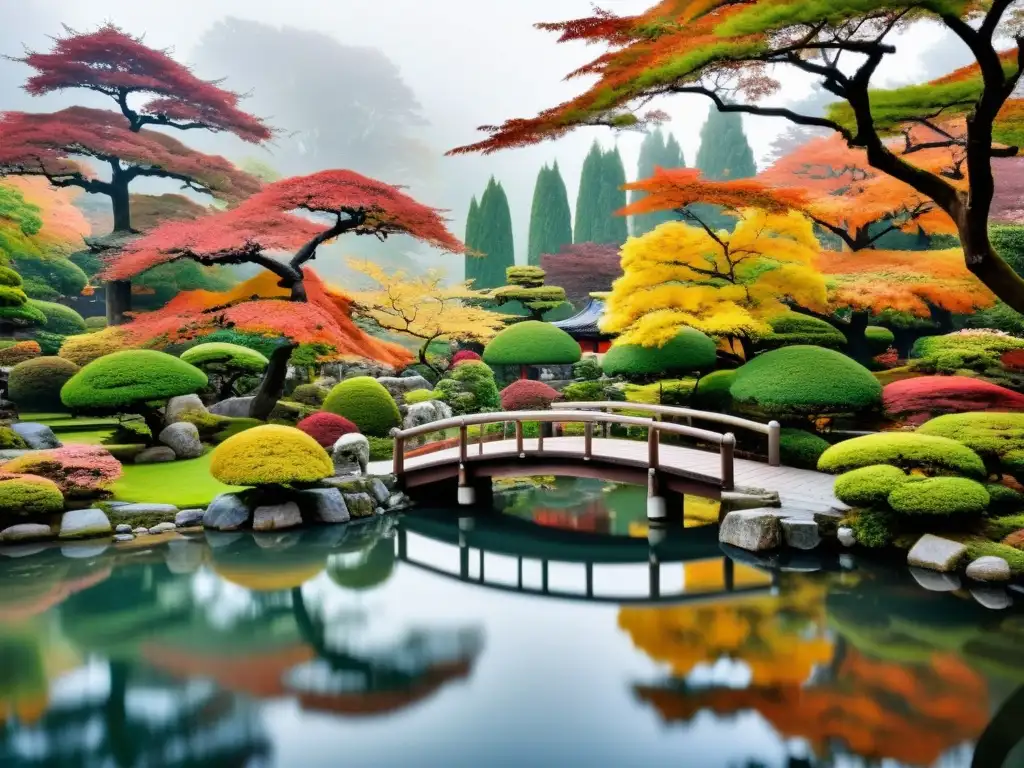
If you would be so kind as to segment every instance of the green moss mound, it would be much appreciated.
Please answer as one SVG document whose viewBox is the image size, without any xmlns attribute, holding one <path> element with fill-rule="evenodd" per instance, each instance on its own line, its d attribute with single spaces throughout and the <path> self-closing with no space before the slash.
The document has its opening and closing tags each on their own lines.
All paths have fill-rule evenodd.
<svg viewBox="0 0 1024 768">
<path fill-rule="evenodd" d="M 962 515 L 981 515 L 990 503 L 989 493 L 981 483 L 966 478 L 946 477 L 936 477 L 922 480 L 918 482 L 908 482 L 894 489 L 888 496 L 888 503 L 895 512 L 905 515 L 935 515 L 939 516 Z"/>
<path fill-rule="evenodd" d="M 484 349 L 483 360 L 490 365 L 539 365 L 570 364 L 581 360 L 581 351 L 579 345 L 568 333 L 548 323 L 540 321 L 524 321 L 515 324 L 498 333 Z"/>
<path fill-rule="evenodd" d="M 447 377 L 438 382 L 434 390 L 435 394 L 453 409 L 453 413 L 460 415 L 500 408 L 500 396 L 493 372 L 487 364 L 479 361 L 467 361 L 460 364 L 452 369 Z"/>
<path fill-rule="evenodd" d="M 327 387 L 321 386 L 317 384 L 303 384 L 296 387 L 290 395 L 290 399 L 301 404 L 320 408 L 330 391 Z"/>
<path fill-rule="evenodd" d="M 993 470 L 1008 469 L 1015 464 L 1016 452 L 1024 451 L 1024 413 L 1002 413 L 985 411 L 942 415 L 927 422 L 917 429 L 918 434 L 953 439 L 976 452 Z"/>
<path fill-rule="evenodd" d="M 325 450 L 310 436 L 298 429 L 276 425 L 265 425 L 249 429 L 226 440 L 215 448 L 211 456 L 210 473 L 221 483 L 244 486 L 273 485 L 285 485 L 315 482 L 333 474 L 333 462 Z"/>
<path fill-rule="evenodd" d="M 847 338 L 837 329 L 824 320 L 792 312 L 788 312 L 769 319 L 770 332 L 755 340 L 755 349 L 767 351 L 795 345 L 813 345 L 837 350 L 846 347 Z"/>
<path fill-rule="evenodd" d="M 893 513 L 887 509 L 861 509 L 851 521 L 856 538 L 858 544 L 871 548 L 880 548 L 888 546 L 893 540 L 895 525 Z"/>
<path fill-rule="evenodd" d="M 346 380 L 333 387 L 322 405 L 324 410 L 346 418 L 358 426 L 362 434 L 383 437 L 388 435 L 390 430 L 401 426 L 401 416 L 397 405 L 392 397 L 382 385 L 371 377 L 363 376 Z"/>
<path fill-rule="evenodd" d="M 816 468 L 819 458 L 830 446 L 828 442 L 819 436 L 806 431 L 794 429 L 782 429 L 780 435 L 780 458 L 783 465 L 801 468 L 812 469 Z"/>
<path fill-rule="evenodd" d="M 738 369 L 730 391 L 735 403 L 767 414 L 788 415 L 822 415 L 854 412 L 875 409 L 881 404 L 882 386 L 867 369 L 839 352 L 815 346 L 798 345 L 783 348 L 759 355 Z"/>
<path fill-rule="evenodd" d="M 986 468 L 980 456 L 969 448 L 954 440 L 908 432 L 884 432 L 855 438 L 832 446 L 819 458 L 818 469 L 825 472 L 840 473 L 877 464 L 886 464 L 906 470 L 918 469 L 935 472 L 951 472 L 981 478 L 986 476 Z"/>
<path fill-rule="evenodd" d="M 26 449 L 27 445 L 18 433 L 11 428 L 6 426 L 0 426 L 0 450 L 9 450 L 7 449 L 21 450 Z"/>
<path fill-rule="evenodd" d="M 834 491 L 836 497 L 846 504 L 853 507 L 871 507 L 885 504 L 891 492 L 909 481 L 909 476 L 902 470 L 897 467 L 885 465 L 872 465 L 853 470 L 841 475 L 836 479 Z"/>
<path fill-rule="evenodd" d="M 1006 486 L 998 484 L 986 484 L 986 489 L 990 495 L 989 514 L 995 516 L 1008 516 L 1017 514 L 1024 509 L 1024 494 Z"/>
<path fill-rule="evenodd" d="M 86 332 L 87 328 L 85 321 L 79 313 L 72 309 L 58 303 L 29 299 L 29 305 L 37 309 L 44 315 L 45 319 L 43 330 L 64 336 L 79 334 Z"/>
<path fill-rule="evenodd" d="M 211 342 L 198 345 L 187 350 L 181 354 L 180 359 L 197 367 L 255 373 L 262 372 L 268 364 L 268 358 L 258 351 L 241 345 L 223 342 Z"/>
<path fill-rule="evenodd" d="M 0 475 L 0 525 L 11 518 L 21 518 L 47 514 L 61 511 L 64 506 L 64 499 L 57 485 L 51 480 L 36 476 L 4 473 Z"/>
<path fill-rule="evenodd" d="M 207 376 L 199 369 L 166 353 L 150 350 L 127 350 L 106 355 L 87 364 L 64 385 L 61 391 L 61 400 L 66 407 L 79 410 L 106 410 L 115 411 L 134 403 L 166 400 L 172 397 L 194 393 L 207 385 Z"/>
<path fill-rule="evenodd" d="M 393 438 L 388 438 L 368 436 L 368 440 L 370 449 L 370 461 L 384 461 L 393 459 L 394 451 L 394 442 Z"/>
<path fill-rule="evenodd" d="M 721 370 L 712 372 L 700 378 L 697 384 L 692 397 L 692 404 L 695 409 L 720 413 L 728 411 L 733 403 L 730 388 L 735 380 L 736 370 Z"/>
<path fill-rule="evenodd" d="M 426 389 L 420 389 L 411 391 L 405 394 L 404 399 L 407 404 L 411 405 L 439 399 L 438 395 L 434 391 Z"/>
<path fill-rule="evenodd" d="M 62 407 L 61 390 L 65 383 L 81 370 L 72 362 L 59 357 L 40 357 L 20 363 L 13 367 L 9 374 L 8 383 L 8 397 L 23 410 L 30 409 L 42 410 L 51 409 L 58 409 Z"/>
<path fill-rule="evenodd" d="M 868 326 L 865 331 L 865 336 L 869 347 L 870 353 L 874 356 L 880 355 L 888 350 L 895 342 L 895 335 L 890 329 L 880 326 Z"/>
<path fill-rule="evenodd" d="M 94 316 L 83 319 L 88 330 L 99 330 L 107 327 L 108 322 L 105 316 Z"/>
<path fill-rule="evenodd" d="M 646 347 L 628 344 L 613 345 L 602 359 L 602 368 L 607 376 L 641 377 L 666 374 L 673 374 L 712 369 L 716 361 L 716 344 L 710 337 L 694 329 L 685 328 L 662 347 Z"/>
</svg>

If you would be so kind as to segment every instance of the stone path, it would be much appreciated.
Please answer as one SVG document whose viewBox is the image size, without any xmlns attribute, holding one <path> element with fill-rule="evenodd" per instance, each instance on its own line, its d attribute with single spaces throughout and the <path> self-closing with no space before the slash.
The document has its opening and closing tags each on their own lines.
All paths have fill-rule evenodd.
<svg viewBox="0 0 1024 768">
<path fill-rule="evenodd" d="M 778 492 L 784 511 L 796 515 L 824 511 L 832 507 L 840 509 L 845 508 L 833 495 L 834 477 L 814 471 L 787 467 L 772 467 L 764 463 L 742 459 L 734 459 L 734 475 L 737 488 L 757 488 Z M 660 464 L 715 477 L 720 477 L 720 458 L 718 453 L 684 447 L 661 444 L 660 453 Z M 626 458 L 647 462 L 647 442 L 618 439 L 593 438 L 593 455 L 608 458 Z M 405 459 L 405 467 L 411 469 L 423 464 L 457 460 L 458 450 L 454 448 Z M 559 437 L 544 439 L 544 449 L 583 453 L 583 437 Z M 483 444 L 484 454 L 515 451 L 515 440 L 502 440 Z M 392 462 L 372 462 L 369 469 L 371 473 L 385 474 L 391 472 Z M 524 448 L 527 453 L 537 453 L 537 439 L 525 439 Z M 478 455 L 478 444 L 470 444 L 470 455 Z"/>
</svg>

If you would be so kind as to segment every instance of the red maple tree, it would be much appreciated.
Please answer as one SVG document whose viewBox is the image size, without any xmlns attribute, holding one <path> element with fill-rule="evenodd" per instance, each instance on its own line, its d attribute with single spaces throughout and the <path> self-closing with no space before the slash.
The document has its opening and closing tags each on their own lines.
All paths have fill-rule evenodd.
<svg viewBox="0 0 1024 768">
<path fill-rule="evenodd" d="M 614 245 L 585 242 L 564 246 L 557 254 L 541 254 L 541 266 L 546 272 L 546 279 L 550 284 L 560 286 L 565 290 L 567 299 L 579 309 L 586 305 L 591 293 L 609 291 L 613 283 L 622 273 L 620 256 L 618 247 Z"/>
<path fill-rule="evenodd" d="M 117 104 L 117 111 L 73 107 L 47 114 L 8 112 L 0 116 L 0 174 L 43 175 L 56 187 L 76 187 L 111 198 L 115 232 L 133 232 L 129 185 L 138 177 L 154 177 L 179 181 L 183 187 L 234 203 L 255 192 L 261 185 L 256 178 L 237 169 L 227 159 L 197 152 L 166 133 L 148 129 L 152 126 L 182 130 L 200 129 L 231 133 L 248 142 L 259 143 L 271 139 L 272 131 L 259 119 L 239 109 L 240 96 L 211 81 L 202 80 L 164 51 L 152 48 L 110 23 L 93 32 L 80 33 L 65 27 L 65 35 L 55 39 L 50 53 L 28 52 L 20 61 L 36 70 L 23 87 L 32 95 L 38 95 L 78 87 L 108 96 Z M 121 323 L 130 305 L 130 284 L 120 281 L 108 287 L 108 320 Z M 140 94 L 153 97 L 139 107 L 130 103 Z M 95 166 L 102 167 L 105 179 L 96 172 Z"/>
</svg>

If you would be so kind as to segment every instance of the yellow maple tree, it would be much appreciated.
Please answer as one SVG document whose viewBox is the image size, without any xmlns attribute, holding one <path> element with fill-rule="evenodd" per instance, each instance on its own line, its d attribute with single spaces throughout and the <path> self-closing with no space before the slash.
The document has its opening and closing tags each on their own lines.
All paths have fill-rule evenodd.
<svg viewBox="0 0 1024 768">
<path fill-rule="evenodd" d="M 422 341 L 419 351 L 419 360 L 423 364 L 434 369 L 427 357 L 428 347 L 433 341 L 451 339 L 487 341 L 506 325 L 508 316 L 487 310 L 472 303 L 489 299 L 489 292 L 472 290 L 467 282 L 446 286 L 440 272 L 430 271 L 422 276 L 410 276 L 401 271 L 389 275 L 379 266 L 367 261 L 348 260 L 350 268 L 372 280 L 378 286 L 373 289 L 351 293 L 352 308 L 355 313 L 371 320 L 384 329 L 407 335 Z"/>
<path fill-rule="evenodd" d="M 821 250 L 810 221 L 798 212 L 776 213 L 754 208 L 737 211 L 739 217 L 734 231 L 714 231 L 695 215 L 687 213 L 690 223 L 668 222 L 639 238 L 631 238 L 622 248 L 623 276 L 614 283 L 601 327 L 605 332 L 619 334 L 619 342 L 651 347 L 664 345 L 684 327 L 692 327 L 723 340 L 740 342 L 746 354 L 751 343 L 760 333 L 770 332 L 766 320 L 787 310 L 787 301 L 815 311 L 827 311 L 827 284 L 816 265 Z"/>
</svg>

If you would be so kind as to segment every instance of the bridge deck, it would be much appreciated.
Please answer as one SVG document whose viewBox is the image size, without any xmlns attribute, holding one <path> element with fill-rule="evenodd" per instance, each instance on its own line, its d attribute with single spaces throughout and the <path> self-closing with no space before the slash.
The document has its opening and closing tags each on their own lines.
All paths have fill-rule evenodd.
<svg viewBox="0 0 1024 768">
<path fill-rule="evenodd" d="M 843 505 L 833 495 L 834 477 L 819 472 L 788 467 L 772 467 L 764 463 L 735 458 L 735 483 L 738 488 L 750 487 L 778 492 L 783 506 L 789 511 L 809 513 Z M 720 477 L 720 454 L 687 447 L 662 444 L 660 448 L 660 466 L 684 470 L 714 477 Z M 594 437 L 592 447 L 594 457 L 612 460 L 623 459 L 646 462 L 648 446 L 645 442 Z M 410 470 L 429 465 L 458 461 L 458 448 L 452 448 L 405 459 L 405 470 Z M 584 437 L 544 438 L 544 451 L 583 453 Z M 515 439 L 483 443 L 483 455 L 515 452 Z M 392 470 L 392 461 L 371 462 L 370 473 L 387 474 Z M 525 439 L 523 448 L 528 455 L 538 453 L 538 439 Z M 476 443 L 469 445 L 469 457 L 478 456 L 480 448 Z"/>
</svg>

